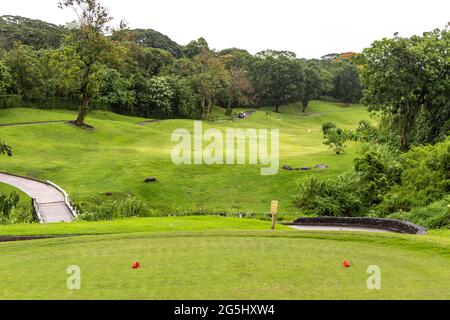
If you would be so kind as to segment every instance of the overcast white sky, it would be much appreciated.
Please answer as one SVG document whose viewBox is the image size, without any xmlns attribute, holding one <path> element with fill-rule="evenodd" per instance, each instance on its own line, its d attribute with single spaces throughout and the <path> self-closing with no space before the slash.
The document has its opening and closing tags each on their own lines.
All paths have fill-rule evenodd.
<svg viewBox="0 0 450 320">
<path fill-rule="evenodd" d="M 102 0 L 103 4 L 108 7 L 117 24 L 122 18 L 129 22 L 130 28 L 151 28 L 161 32 L 180 44 L 184 44 L 203 35 L 213 49 L 222 49 L 232 47 L 239 47 L 254 53 L 265 49 L 288 50 L 295 52 L 299 57 L 312 58 L 335 52 L 359 51 L 370 45 L 372 41 L 384 37 L 390 37 L 397 31 L 403 36 L 409 36 L 431 30 L 437 27 L 442 28 L 450 21 L 450 0 L 308 0 L 139 0 Z M 74 20 L 75 16 L 70 10 L 63 11 L 57 8 L 57 0 L 0 0 L 0 15 L 8 14 L 25 16 L 59 24 Z"/>
</svg>

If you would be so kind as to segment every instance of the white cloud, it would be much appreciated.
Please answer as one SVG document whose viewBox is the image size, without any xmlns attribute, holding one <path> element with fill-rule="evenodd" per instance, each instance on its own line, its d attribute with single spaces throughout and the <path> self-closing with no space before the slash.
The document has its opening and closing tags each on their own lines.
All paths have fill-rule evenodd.
<svg viewBox="0 0 450 320">
<path fill-rule="evenodd" d="M 437 28 L 443 28 L 449 20 L 450 4 L 449 0 L 381 0 L 373 1 L 351 0 L 225 0 L 221 1 L 213 0 L 103 0 L 102 3 L 109 8 L 117 23 L 122 18 L 126 19 L 132 28 L 152 28 L 165 34 L 180 44 L 184 44 L 201 36 L 205 37 L 213 48 L 221 49 L 229 47 L 238 47 L 246 49 L 253 53 L 269 48 L 294 51 L 301 57 L 319 57 L 330 52 L 360 51 L 374 40 L 391 36 L 396 32 L 408 36 Z M 40 19 L 58 24 L 62 24 L 75 18 L 69 10 L 62 11 L 57 8 L 57 0 L 1 0 L 0 5 L 0 14 L 11 14 Z"/>
</svg>

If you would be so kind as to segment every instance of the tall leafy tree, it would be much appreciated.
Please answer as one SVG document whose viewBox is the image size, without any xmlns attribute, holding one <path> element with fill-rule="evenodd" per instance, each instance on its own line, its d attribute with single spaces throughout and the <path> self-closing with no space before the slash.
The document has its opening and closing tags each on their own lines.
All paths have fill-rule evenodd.
<svg viewBox="0 0 450 320">
<path fill-rule="evenodd" d="M 334 78 L 334 97 L 341 100 L 347 104 L 358 102 L 361 98 L 362 93 L 361 89 L 361 85 L 359 77 L 359 73 L 357 67 L 353 63 L 349 62 L 342 62 L 342 63 L 336 74 Z"/>
<path fill-rule="evenodd" d="M 81 60 L 73 46 L 62 46 L 61 48 L 54 50 L 41 50 L 40 52 L 39 65 L 40 73 L 43 79 L 43 86 L 46 97 L 61 97 L 67 100 L 75 100 L 79 97 L 80 82 L 82 75 L 82 64 Z"/>
<path fill-rule="evenodd" d="M 449 41 L 448 30 L 437 30 L 425 33 L 421 36 L 414 36 L 410 38 L 397 37 L 390 39 L 384 39 L 373 43 L 372 47 L 364 50 L 364 65 L 362 75 L 364 87 L 364 102 L 370 106 L 371 110 L 377 110 L 393 116 L 394 121 L 393 128 L 399 128 L 401 137 L 400 142 L 402 149 L 408 149 L 410 145 L 410 135 L 416 123 L 417 116 L 424 109 L 430 109 L 437 104 L 444 108 L 448 108 L 448 96 L 450 91 L 449 76 L 450 62 L 448 58 L 448 45 Z"/>
<path fill-rule="evenodd" d="M 96 65 L 102 60 L 102 56 L 110 49 L 110 43 L 103 33 L 108 24 L 111 20 L 108 10 L 96 0 L 65 0 L 58 3 L 60 8 L 70 8 L 74 10 L 78 18 L 79 29 L 75 30 L 72 34 L 72 39 L 83 64 L 83 73 L 80 90 L 82 95 L 82 101 L 79 113 L 77 119 L 73 122 L 76 126 L 85 127 L 85 118 L 89 110 L 89 104 L 92 94 L 89 87 L 92 85 L 92 74 Z"/>
<path fill-rule="evenodd" d="M 37 54 L 33 48 L 19 43 L 15 43 L 12 50 L 7 53 L 6 60 L 13 77 L 13 86 L 18 95 L 30 98 L 38 96 L 42 94 L 41 89 L 41 77 L 39 73 Z"/>
<path fill-rule="evenodd" d="M 206 49 L 193 58 L 193 73 L 191 77 L 193 83 L 200 100 L 201 110 L 203 117 L 210 114 L 214 101 L 230 82 L 230 75 L 228 71 L 225 67 L 224 61 L 219 57 L 218 57 L 212 52 Z"/>
<path fill-rule="evenodd" d="M 0 57 L 0 95 L 5 94 L 10 87 L 12 83 L 12 77 L 9 69 L 5 61 Z"/>
<path fill-rule="evenodd" d="M 235 106 L 244 106 L 252 104 L 254 101 L 254 90 L 252 84 L 250 83 L 244 70 L 237 67 L 231 67 L 229 71 L 230 76 L 229 78 L 229 82 L 226 87 L 226 107 L 229 108 L 234 105 Z"/>
<path fill-rule="evenodd" d="M 206 40 L 202 37 L 197 40 L 192 41 L 182 49 L 185 56 L 189 58 L 193 58 L 195 56 L 200 54 L 205 51 L 210 51 L 209 46 Z"/>
<path fill-rule="evenodd" d="M 288 52 L 282 52 L 270 50 L 258 53 L 251 66 L 251 74 L 250 78 L 255 89 L 256 94 L 260 103 L 267 105 L 273 105 L 277 113 L 280 106 L 288 103 L 297 101 L 301 99 L 303 95 L 303 88 L 304 75 L 302 66 L 299 60 L 296 59 L 295 54 Z"/>
<path fill-rule="evenodd" d="M 306 108 L 308 107 L 309 103 L 312 99 L 318 98 L 322 87 L 322 80 L 320 76 L 320 72 L 317 66 L 309 62 L 304 69 L 304 90 L 302 98 L 303 112 L 306 112 Z"/>
</svg>

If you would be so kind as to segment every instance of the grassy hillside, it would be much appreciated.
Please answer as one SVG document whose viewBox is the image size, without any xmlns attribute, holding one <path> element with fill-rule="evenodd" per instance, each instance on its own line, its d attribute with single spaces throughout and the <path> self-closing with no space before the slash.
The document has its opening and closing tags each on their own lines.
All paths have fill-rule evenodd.
<svg viewBox="0 0 450 320">
<path fill-rule="evenodd" d="M 61 224 L 45 226 L 0 226 L 0 234 L 37 234 L 78 233 L 104 233 L 99 235 L 60 238 L 9 243 L 0 243 L 0 299 L 433 299 L 449 299 L 450 274 L 447 267 L 450 262 L 448 237 L 438 233 L 428 236 L 339 232 L 302 232 L 281 227 L 274 231 L 270 230 L 270 223 L 256 220 L 210 217 L 179 218 L 164 218 L 132 219 L 108 222 Z M 67 290 L 66 283 L 68 275 L 66 271 L 69 264 L 81 267 L 81 290 Z M 369 290 L 366 285 L 368 275 L 366 271 L 372 264 L 381 268 L 381 290 Z M 142 267 L 136 271 L 131 268 L 133 261 L 139 261 Z M 343 268 L 342 261 L 350 260 L 351 268 Z"/>
<path fill-rule="evenodd" d="M 0 157 L 0 169 L 4 171 L 41 179 L 49 179 L 66 189 L 74 201 L 82 201 L 89 198 L 107 198 L 104 193 L 109 192 L 125 197 L 131 195 L 142 199 L 152 208 L 168 212 L 184 209 L 215 209 L 252 212 L 267 212 L 272 199 L 280 199 L 280 212 L 295 212 L 292 202 L 297 180 L 309 175 L 336 176 L 349 168 L 358 148 L 357 144 L 351 142 L 344 155 L 336 155 L 322 144 L 321 124 L 326 121 L 332 121 L 345 128 L 354 128 L 360 120 L 370 118 L 366 109 L 358 105 L 346 106 L 334 103 L 317 101 L 312 103 L 307 114 L 301 114 L 299 105 L 293 105 L 281 108 L 281 114 L 273 113 L 267 118 L 265 108 L 253 114 L 249 119 L 223 123 L 204 122 L 204 129 L 216 128 L 224 132 L 227 127 L 248 129 L 280 128 L 280 167 L 286 164 L 296 167 L 311 166 L 318 164 L 328 164 L 330 168 L 322 171 L 292 172 L 281 170 L 275 176 L 261 176 L 259 167 L 250 165 L 215 166 L 199 165 L 174 165 L 169 154 L 176 143 L 170 140 L 171 133 L 178 128 L 193 129 L 193 122 L 188 120 L 170 120 L 141 126 L 137 125 L 142 119 L 98 111 L 91 113 L 87 121 L 94 126 L 96 130 L 82 130 L 64 123 L 58 123 L 22 126 L 0 127 L 0 137 L 14 148 L 13 158 Z M 69 111 L 51 110 L 19 109 L 0 110 L 0 123 L 74 119 L 74 113 Z M 147 184 L 142 181 L 148 176 L 154 176 L 159 179 L 159 183 Z"/>
</svg>

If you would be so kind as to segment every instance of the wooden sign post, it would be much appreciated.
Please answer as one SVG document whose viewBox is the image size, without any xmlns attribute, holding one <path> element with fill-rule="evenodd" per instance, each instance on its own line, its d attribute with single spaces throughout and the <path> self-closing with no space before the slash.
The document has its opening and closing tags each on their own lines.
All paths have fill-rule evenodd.
<svg viewBox="0 0 450 320">
<path fill-rule="evenodd" d="M 279 202 L 277 200 L 273 200 L 271 203 L 271 207 L 272 221 L 272 229 L 275 229 L 276 216 L 278 212 L 278 208 Z"/>
</svg>

